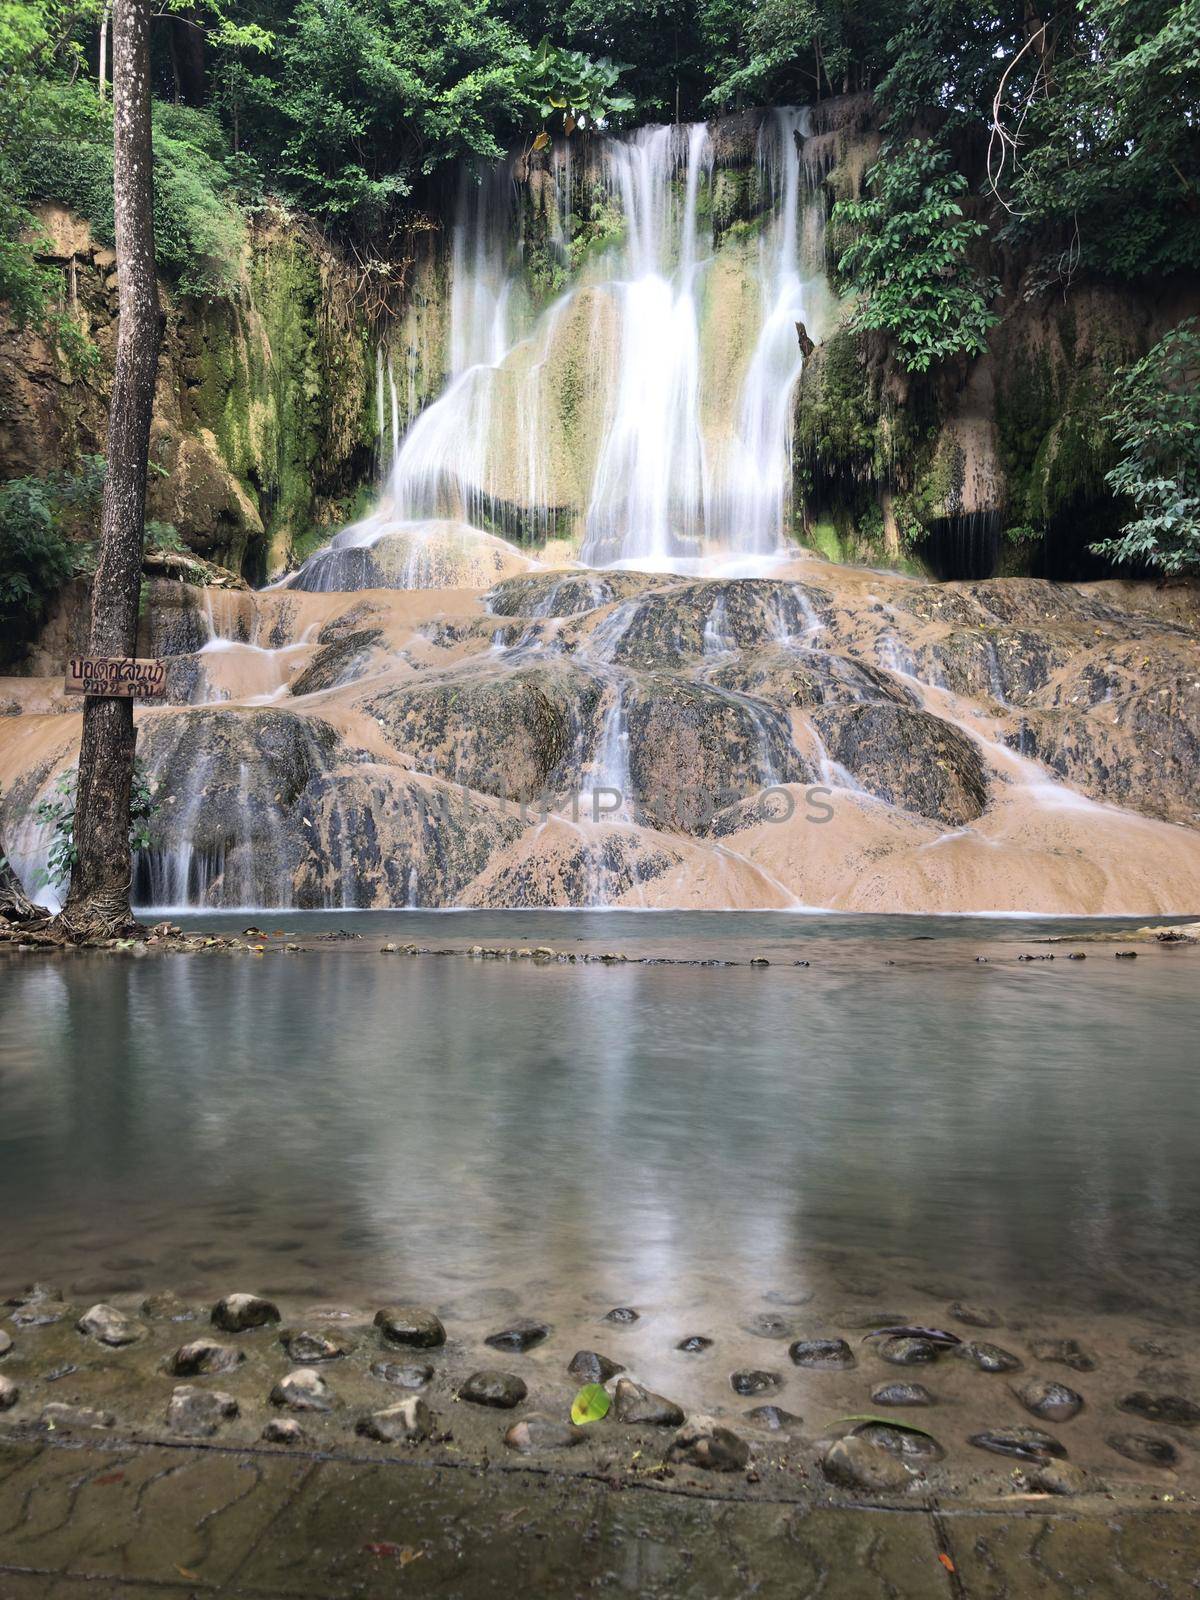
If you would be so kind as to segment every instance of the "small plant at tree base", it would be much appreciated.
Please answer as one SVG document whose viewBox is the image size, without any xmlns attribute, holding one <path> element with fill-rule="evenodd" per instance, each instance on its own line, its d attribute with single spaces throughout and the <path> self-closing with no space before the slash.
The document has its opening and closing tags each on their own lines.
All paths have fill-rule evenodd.
<svg viewBox="0 0 1200 1600">
<path fill-rule="evenodd" d="M 37 874 L 37 885 L 57 887 L 67 882 L 77 858 L 77 851 L 74 834 L 78 769 L 72 768 L 58 776 L 50 796 L 35 807 L 34 818 L 41 826 L 52 829 L 46 867 Z M 134 853 L 149 847 L 151 840 L 151 824 L 160 807 L 157 795 L 142 764 L 139 760 L 135 765 L 131 795 L 129 845 Z"/>
<path fill-rule="evenodd" d="M 1116 537 L 1091 546 L 1093 551 L 1118 563 L 1145 564 L 1171 576 L 1200 571 L 1200 340 L 1195 319 L 1189 319 L 1164 336 L 1141 360 L 1117 373 L 1110 393 L 1116 408 L 1103 419 L 1112 424 L 1122 459 L 1106 476 L 1106 482 L 1119 495 L 1129 499 L 1137 512 Z"/>
<path fill-rule="evenodd" d="M 935 362 L 957 354 L 977 355 L 985 350 L 987 332 L 999 319 L 988 307 L 999 285 L 977 273 L 969 258 L 969 245 L 986 231 L 983 224 L 966 218 L 958 199 L 968 187 L 966 176 L 952 169 L 951 155 L 928 140 L 914 139 L 899 147 L 888 146 L 866 176 L 869 199 L 839 202 L 830 218 L 838 240 L 837 267 L 844 284 L 858 295 L 849 327 L 885 331 L 896 341 L 900 363 L 909 371 L 924 371 Z"/>
</svg>

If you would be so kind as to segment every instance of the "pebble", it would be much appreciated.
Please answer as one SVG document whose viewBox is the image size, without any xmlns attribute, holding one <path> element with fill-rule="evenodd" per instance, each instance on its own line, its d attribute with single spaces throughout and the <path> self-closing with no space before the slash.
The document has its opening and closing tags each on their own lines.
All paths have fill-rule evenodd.
<svg viewBox="0 0 1200 1600">
<path fill-rule="evenodd" d="M 1031 1488 L 1038 1492 L 1060 1495 L 1074 1495 L 1087 1492 L 1093 1487 L 1085 1471 L 1074 1463 L 1058 1460 L 1051 1460 L 1037 1465 L 1027 1476 Z"/>
<path fill-rule="evenodd" d="M 374 1319 L 375 1326 L 379 1327 L 384 1343 L 419 1348 L 435 1348 L 444 1345 L 446 1337 L 444 1328 L 438 1317 L 429 1309 L 407 1306 L 390 1306 L 379 1310 Z"/>
<path fill-rule="evenodd" d="M 901 1427 L 893 1427 L 880 1422 L 858 1427 L 854 1435 L 892 1454 L 915 1463 L 939 1461 L 945 1458 L 944 1448 L 930 1435 Z"/>
<path fill-rule="evenodd" d="M 313 1367 L 300 1367 L 288 1374 L 273 1387 L 270 1396 L 271 1403 L 301 1412 L 325 1412 L 331 1410 L 334 1404 L 334 1398 L 322 1374 Z"/>
<path fill-rule="evenodd" d="M 1036 1360 L 1065 1365 L 1075 1371 L 1090 1372 L 1097 1368 L 1099 1361 L 1093 1352 L 1074 1338 L 1047 1338 L 1032 1341 L 1028 1346 Z"/>
<path fill-rule="evenodd" d="M 737 1434 L 707 1416 L 696 1416 L 680 1430 L 667 1451 L 667 1460 L 705 1470 L 725 1472 L 742 1470 L 747 1466 L 750 1456 L 750 1445 Z"/>
<path fill-rule="evenodd" d="M 974 1366 L 981 1372 L 996 1373 L 1020 1370 L 1023 1364 L 1016 1355 L 998 1346 L 988 1343 L 968 1341 L 954 1348 L 954 1354 Z"/>
<path fill-rule="evenodd" d="M 552 1330 L 548 1325 L 524 1319 L 508 1328 L 486 1336 L 483 1342 L 488 1346 L 509 1353 L 524 1353 L 546 1339 Z"/>
<path fill-rule="evenodd" d="M 1043 1420 L 1055 1422 L 1065 1422 L 1075 1417 L 1083 1406 L 1083 1397 L 1067 1386 L 1050 1380 L 1033 1378 L 1019 1388 L 1014 1387 L 1013 1392 L 1026 1409 Z"/>
<path fill-rule="evenodd" d="M 360 1417 L 356 1425 L 356 1432 L 361 1436 L 385 1443 L 417 1442 L 428 1437 L 433 1425 L 433 1415 L 424 1401 L 414 1396 L 382 1410 Z"/>
<path fill-rule="evenodd" d="M 276 1443 L 293 1444 L 302 1444 L 308 1442 L 308 1437 L 300 1423 L 292 1418 L 272 1418 L 265 1425 L 261 1436 L 264 1441 Z"/>
<path fill-rule="evenodd" d="M 730 1384 L 735 1393 L 745 1398 L 773 1392 L 781 1386 L 782 1380 L 779 1373 L 760 1369 L 749 1369 L 733 1373 L 730 1378 Z"/>
<path fill-rule="evenodd" d="M 629 1325 L 639 1321 L 639 1314 L 633 1308 L 622 1306 L 613 1309 L 606 1313 L 603 1320 L 618 1325 Z"/>
<path fill-rule="evenodd" d="M 676 1345 L 676 1349 L 684 1353 L 691 1354 L 701 1353 L 711 1347 L 713 1343 L 713 1339 L 700 1335 L 693 1335 L 686 1338 Z"/>
<path fill-rule="evenodd" d="M 459 1391 L 459 1398 L 472 1403 L 500 1409 L 512 1409 L 527 1397 L 527 1386 L 519 1376 L 495 1370 L 480 1370 L 470 1375 Z"/>
<path fill-rule="evenodd" d="M 934 1404 L 934 1398 L 930 1391 L 921 1384 L 896 1382 L 881 1385 L 872 1391 L 871 1398 L 875 1404 L 890 1406 L 928 1406 Z"/>
<path fill-rule="evenodd" d="M 105 1429 L 115 1427 L 116 1415 L 106 1410 L 57 1402 L 44 1405 L 41 1412 L 41 1423 L 50 1429 Z"/>
<path fill-rule="evenodd" d="M 379 1361 L 373 1364 L 370 1370 L 373 1375 L 395 1386 L 410 1389 L 418 1389 L 424 1387 L 432 1379 L 434 1370 L 432 1366 L 418 1363 L 407 1364 Z"/>
<path fill-rule="evenodd" d="M 217 1433 L 220 1422 L 239 1415 L 239 1405 L 235 1398 L 223 1392 L 184 1385 L 175 1388 L 168 1404 L 167 1417 L 168 1426 L 175 1432 L 193 1437 L 209 1437 Z"/>
<path fill-rule="evenodd" d="M 1139 1416 L 1150 1421 L 1190 1427 L 1200 1421 L 1200 1405 L 1181 1396 L 1170 1394 L 1153 1395 L 1146 1391 L 1138 1391 L 1127 1395 L 1117 1403 L 1119 1409 Z"/>
<path fill-rule="evenodd" d="M 753 1408 L 745 1414 L 748 1419 L 761 1424 L 776 1432 L 803 1421 L 801 1417 L 773 1404 L 768 1404 Z"/>
<path fill-rule="evenodd" d="M 0 1357 L 6 1356 L 13 1347 L 13 1341 L 10 1335 L 3 1330 L 0 1330 Z"/>
<path fill-rule="evenodd" d="M 290 1358 L 300 1364 L 306 1365 L 338 1359 L 347 1355 L 348 1347 L 344 1341 L 331 1339 L 322 1334 L 303 1330 L 296 1331 L 286 1330 L 280 1334 L 280 1341 Z"/>
<path fill-rule="evenodd" d="M 1178 1453 L 1174 1445 L 1169 1440 L 1151 1435 L 1130 1432 L 1108 1435 L 1107 1442 L 1109 1447 L 1124 1457 L 1140 1465 L 1167 1468 L 1173 1467 L 1178 1459 Z"/>
<path fill-rule="evenodd" d="M 568 1364 L 567 1373 L 583 1382 L 604 1384 L 611 1378 L 624 1370 L 621 1365 L 594 1351 L 581 1350 L 576 1353 Z"/>
<path fill-rule="evenodd" d="M 531 1414 L 510 1426 L 504 1435 L 504 1443 L 508 1448 L 524 1453 L 545 1450 L 554 1450 L 574 1447 L 584 1441 L 585 1430 L 563 1420 L 536 1413 Z"/>
<path fill-rule="evenodd" d="M 1059 1440 L 1037 1429 L 1021 1426 L 982 1431 L 971 1436 L 968 1442 L 976 1447 L 996 1453 L 1026 1459 L 1037 1460 L 1046 1456 L 1066 1456 L 1066 1449 Z"/>
<path fill-rule="evenodd" d="M 949 1308 L 949 1313 L 954 1319 L 970 1326 L 991 1329 L 1002 1325 L 1000 1316 L 994 1308 L 956 1301 Z"/>
<path fill-rule="evenodd" d="M 664 1426 L 681 1426 L 686 1418 L 682 1408 L 672 1401 L 628 1379 L 618 1379 L 615 1392 L 615 1415 L 620 1422 L 630 1424 L 646 1424 Z"/>
<path fill-rule="evenodd" d="M 920 1337 L 900 1336 L 886 1340 L 878 1349 L 878 1353 L 883 1360 L 892 1364 L 902 1365 L 925 1364 L 936 1360 L 939 1353 L 939 1346 L 932 1341 Z"/>
<path fill-rule="evenodd" d="M 20 1398 L 20 1390 L 17 1384 L 8 1377 L 0 1376 L 0 1410 L 6 1410 L 12 1408 Z"/>
<path fill-rule="evenodd" d="M 892 1492 L 906 1489 L 913 1480 L 911 1472 L 901 1459 L 860 1436 L 852 1435 L 832 1442 L 821 1458 L 822 1471 L 829 1481 L 844 1487 L 866 1492 Z"/>
<path fill-rule="evenodd" d="M 856 1360 L 853 1352 L 845 1340 L 839 1339 L 799 1340 L 789 1347 L 791 1362 L 800 1367 L 822 1369 L 846 1369 L 855 1366 Z"/>
<path fill-rule="evenodd" d="M 204 1338 L 182 1345 L 169 1360 L 168 1369 L 172 1374 L 183 1377 L 230 1372 L 236 1368 L 244 1358 L 244 1352 Z"/>
<path fill-rule="evenodd" d="M 280 1312 L 274 1303 L 262 1297 L 246 1293 L 234 1293 L 219 1300 L 211 1310 L 211 1320 L 214 1325 L 228 1332 L 238 1332 L 257 1328 L 280 1321 Z"/>
</svg>

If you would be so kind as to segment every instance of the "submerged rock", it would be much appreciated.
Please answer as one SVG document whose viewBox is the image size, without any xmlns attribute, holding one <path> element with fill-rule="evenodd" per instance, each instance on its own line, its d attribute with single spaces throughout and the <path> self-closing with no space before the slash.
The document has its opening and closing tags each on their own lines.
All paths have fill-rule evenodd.
<svg viewBox="0 0 1200 1600">
<path fill-rule="evenodd" d="M 934 1398 L 930 1391 L 921 1384 L 896 1382 L 881 1385 L 872 1390 L 871 1399 L 876 1404 L 890 1406 L 928 1406 L 934 1404 Z"/>
<path fill-rule="evenodd" d="M 10 1378 L 0 1375 L 0 1411 L 10 1409 L 15 1406 L 20 1397 L 20 1390 L 17 1384 Z"/>
<path fill-rule="evenodd" d="M 546 1339 L 552 1331 L 548 1325 L 529 1320 L 525 1320 L 514 1324 L 510 1327 L 485 1337 L 484 1343 L 491 1347 L 510 1353 L 524 1353 Z"/>
<path fill-rule="evenodd" d="M 583 1383 L 593 1383 L 604 1384 L 611 1378 L 624 1370 L 621 1365 L 594 1351 L 577 1351 L 566 1368 L 568 1373 Z"/>
<path fill-rule="evenodd" d="M 688 1354 L 699 1354 L 712 1347 L 714 1341 L 710 1338 L 700 1335 L 692 1335 L 679 1342 L 675 1348 L 681 1352 Z"/>
<path fill-rule="evenodd" d="M 935 1361 L 939 1354 L 939 1346 L 933 1341 L 918 1337 L 902 1336 L 888 1339 L 878 1347 L 878 1353 L 883 1360 L 892 1364 L 903 1365 L 925 1364 Z"/>
<path fill-rule="evenodd" d="M 419 1389 L 427 1385 L 432 1378 L 434 1370 L 432 1366 L 418 1363 L 399 1363 L 384 1361 L 378 1361 L 372 1364 L 371 1373 L 386 1382 L 398 1387 L 410 1389 Z"/>
<path fill-rule="evenodd" d="M 758 1314 L 752 1318 L 745 1325 L 746 1331 L 756 1337 L 771 1340 L 785 1340 L 791 1338 L 795 1331 L 793 1324 L 779 1314 L 767 1312 Z"/>
<path fill-rule="evenodd" d="M 603 1320 L 617 1325 L 629 1325 L 639 1320 L 639 1312 L 629 1307 L 622 1306 L 613 1309 L 606 1313 Z"/>
<path fill-rule="evenodd" d="M 116 1416 L 111 1412 L 103 1409 L 65 1403 L 51 1402 L 42 1407 L 40 1422 L 49 1429 L 75 1431 L 110 1429 L 116 1426 Z"/>
<path fill-rule="evenodd" d="M 802 1421 L 800 1416 L 776 1405 L 768 1404 L 753 1408 L 744 1414 L 747 1418 L 774 1431 L 783 1430 Z"/>
<path fill-rule="evenodd" d="M 618 1380 L 615 1392 L 615 1415 L 620 1422 L 630 1424 L 644 1424 L 662 1426 L 680 1426 L 684 1421 L 684 1412 L 677 1404 L 631 1380 L 622 1378 Z"/>
<path fill-rule="evenodd" d="M 471 1374 L 459 1389 L 459 1398 L 474 1404 L 501 1409 L 511 1409 L 522 1402 L 527 1396 L 527 1386 L 521 1378 L 515 1375 L 496 1370 L 484 1369 Z"/>
<path fill-rule="evenodd" d="M 433 1425 L 433 1415 L 423 1399 L 414 1396 L 389 1407 L 361 1417 L 356 1424 L 356 1432 L 361 1436 L 385 1443 L 418 1442 L 428 1437 Z"/>
<path fill-rule="evenodd" d="M 171 1290 L 149 1295 L 141 1302 L 141 1313 L 149 1320 L 179 1322 L 196 1320 L 196 1308 L 188 1304 Z"/>
<path fill-rule="evenodd" d="M 946 1450 L 928 1433 L 898 1426 L 889 1426 L 879 1422 L 859 1426 L 855 1431 L 856 1436 L 915 1465 L 943 1460 Z"/>
<path fill-rule="evenodd" d="M 907 1489 L 913 1481 L 913 1474 L 898 1456 L 860 1436 L 851 1435 L 834 1441 L 825 1451 L 821 1459 L 822 1470 L 827 1480 L 840 1486 L 867 1493 L 890 1493 Z"/>
<path fill-rule="evenodd" d="M 968 1325 L 988 1329 L 995 1328 L 1002 1325 L 999 1314 L 992 1308 L 956 1301 L 949 1308 L 950 1315 L 957 1320 Z"/>
<path fill-rule="evenodd" d="M 1052 1381 L 1034 1378 L 1012 1391 L 1028 1411 L 1044 1420 L 1059 1422 L 1067 1421 L 1077 1415 L 1083 1405 L 1083 1397 L 1066 1385 Z"/>
<path fill-rule="evenodd" d="M 325 1412 L 331 1410 L 334 1404 L 334 1397 L 321 1373 L 312 1367 L 301 1367 L 289 1373 L 273 1387 L 270 1397 L 271 1403 L 301 1412 Z"/>
<path fill-rule="evenodd" d="M 1145 1391 L 1137 1391 L 1127 1395 L 1117 1402 L 1120 1409 L 1152 1421 L 1166 1423 L 1182 1427 L 1191 1427 L 1200 1421 L 1200 1404 L 1178 1395 L 1168 1394 L 1153 1395 Z"/>
<path fill-rule="evenodd" d="M 436 1348 L 444 1345 L 446 1337 L 444 1326 L 434 1312 L 424 1308 L 408 1306 L 392 1306 L 379 1309 L 373 1321 L 380 1330 L 384 1343 L 417 1348 Z"/>
<path fill-rule="evenodd" d="M 303 1366 L 339 1359 L 346 1355 L 349 1347 L 344 1340 L 332 1339 L 322 1334 L 305 1330 L 294 1331 L 287 1330 L 280 1334 L 280 1340 L 290 1358 Z"/>
<path fill-rule="evenodd" d="M 223 1373 L 234 1370 L 244 1359 L 244 1351 L 207 1339 L 199 1339 L 180 1346 L 169 1360 L 169 1371 L 176 1376 L 185 1377 Z"/>
<path fill-rule="evenodd" d="M 1027 1474 L 1030 1487 L 1037 1492 L 1066 1496 L 1072 1496 L 1098 1489 L 1099 1485 L 1093 1483 L 1082 1468 L 1070 1462 L 1058 1460 L 1050 1460 L 1037 1465 Z"/>
<path fill-rule="evenodd" d="M 1022 1426 L 987 1430 L 971 1436 L 968 1442 L 978 1448 L 996 1453 L 1019 1458 L 1036 1460 L 1048 1456 L 1062 1457 L 1066 1455 L 1066 1448 L 1058 1439 L 1037 1429 Z"/>
<path fill-rule="evenodd" d="M 1178 1460 L 1178 1451 L 1173 1443 L 1163 1437 L 1125 1431 L 1107 1436 L 1107 1444 L 1120 1455 L 1140 1465 L 1162 1468 L 1173 1468 Z"/>
<path fill-rule="evenodd" d="M 255 1329 L 280 1321 L 280 1313 L 277 1306 L 270 1300 L 248 1293 L 235 1293 L 220 1300 L 212 1309 L 211 1318 L 213 1324 L 227 1332 L 237 1332 Z"/>
<path fill-rule="evenodd" d="M 734 1392 L 744 1397 L 748 1397 L 773 1392 L 781 1386 L 782 1380 L 780 1374 L 770 1371 L 758 1369 L 737 1371 L 730 1376 L 730 1385 Z"/>
<path fill-rule="evenodd" d="M 167 1408 L 167 1424 L 174 1432 L 192 1437 L 211 1437 L 217 1433 L 220 1423 L 239 1415 L 239 1403 L 234 1397 L 220 1391 L 204 1389 L 183 1385 L 174 1389 Z"/>
<path fill-rule="evenodd" d="M 995 1373 L 1020 1370 L 1022 1363 L 1016 1355 L 996 1345 L 980 1342 L 965 1342 L 955 1348 L 953 1353 L 982 1372 Z"/>
<path fill-rule="evenodd" d="M 143 1336 L 144 1330 L 111 1305 L 101 1303 L 92 1307 L 81 1317 L 76 1325 L 79 1331 L 108 1346 L 119 1347 L 134 1343 Z"/>
<path fill-rule="evenodd" d="M 13 1348 L 13 1341 L 10 1335 L 4 1330 L 0 1330 L 0 1358 L 8 1354 Z"/>
<path fill-rule="evenodd" d="M 697 1416 L 684 1426 L 672 1442 L 667 1453 L 667 1461 L 711 1471 L 739 1471 L 747 1466 L 750 1456 L 750 1445 L 734 1432 L 707 1416 Z"/>
<path fill-rule="evenodd" d="M 504 1435 L 504 1443 L 509 1448 L 524 1453 L 572 1448 L 582 1443 L 585 1437 L 585 1429 L 559 1419 L 536 1413 L 532 1413 L 511 1426 Z"/>
<path fill-rule="evenodd" d="M 264 1426 L 261 1437 L 264 1441 L 268 1442 L 299 1445 L 308 1442 L 308 1436 L 298 1421 L 293 1418 L 272 1418 Z"/>
<path fill-rule="evenodd" d="M 855 1355 L 845 1340 L 839 1339 L 798 1340 L 789 1347 L 789 1354 L 793 1363 L 800 1367 L 822 1369 L 847 1369 L 856 1365 Z"/>
<path fill-rule="evenodd" d="M 1092 1351 L 1074 1338 L 1044 1338 L 1031 1341 L 1028 1348 L 1038 1361 L 1063 1364 L 1078 1372 L 1092 1372 L 1100 1363 Z"/>
</svg>

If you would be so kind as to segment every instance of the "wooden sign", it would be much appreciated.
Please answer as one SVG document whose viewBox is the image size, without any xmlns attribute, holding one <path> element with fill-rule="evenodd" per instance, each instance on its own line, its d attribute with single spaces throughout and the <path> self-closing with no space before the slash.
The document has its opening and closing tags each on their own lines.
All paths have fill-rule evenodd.
<svg viewBox="0 0 1200 1600">
<path fill-rule="evenodd" d="M 113 657 L 81 657 L 70 659 L 65 682 L 65 692 L 111 698 L 159 699 L 166 695 L 166 664 L 161 659 Z"/>
</svg>

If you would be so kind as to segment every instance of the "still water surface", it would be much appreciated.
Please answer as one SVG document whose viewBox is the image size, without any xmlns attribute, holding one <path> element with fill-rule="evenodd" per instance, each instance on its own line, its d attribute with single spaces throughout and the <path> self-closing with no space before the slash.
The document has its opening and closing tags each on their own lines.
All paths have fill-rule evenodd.
<svg viewBox="0 0 1200 1600">
<path fill-rule="evenodd" d="M 296 956 L 10 959 L 0 965 L 0 1285 L 35 1274 L 103 1293 L 169 1286 L 197 1293 L 248 1287 L 313 1298 L 517 1292 L 651 1303 L 860 1294 L 886 1304 L 932 1274 L 940 1291 L 1184 1318 L 1195 1316 L 1200 1264 L 1200 1089 L 1196 1046 L 1198 954 L 1145 948 L 1137 961 L 1114 961 L 1112 944 L 1085 945 L 1087 961 L 1016 962 L 1051 925 L 977 919 L 733 917 L 721 914 L 264 914 L 268 931 L 349 928 L 365 937 Z M 475 942 L 701 959 L 769 956 L 771 967 L 544 965 L 378 954 L 386 938 L 461 948 Z M 246 914 L 191 919 L 210 930 L 244 926 Z"/>
</svg>

